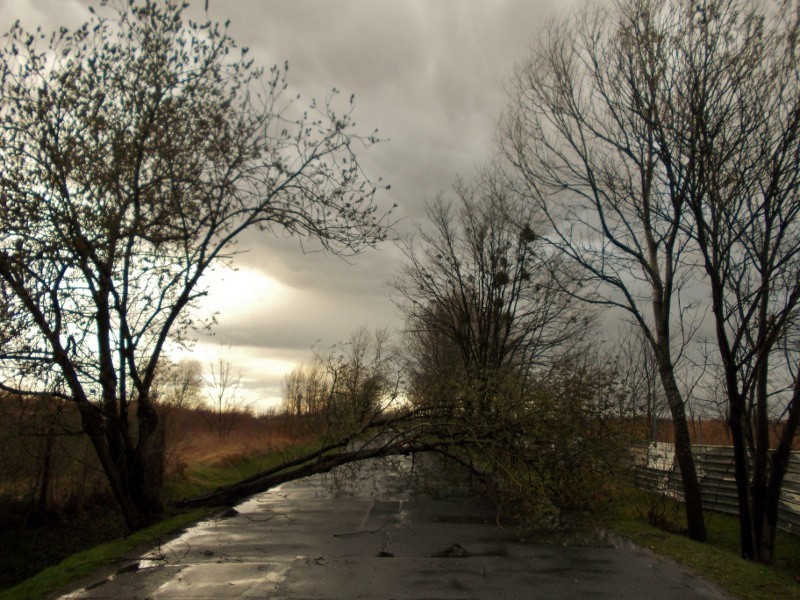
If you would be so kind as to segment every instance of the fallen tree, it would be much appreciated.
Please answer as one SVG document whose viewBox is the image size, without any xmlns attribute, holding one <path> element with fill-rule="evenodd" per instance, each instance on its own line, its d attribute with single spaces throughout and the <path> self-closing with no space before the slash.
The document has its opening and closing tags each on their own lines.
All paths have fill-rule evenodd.
<svg viewBox="0 0 800 600">
<path fill-rule="evenodd" d="M 247 479 L 179 503 L 179 507 L 190 508 L 208 506 L 231 506 L 252 495 L 266 491 L 278 485 L 313 475 L 330 472 L 334 469 L 349 463 L 391 456 L 405 456 L 431 451 L 447 454 L 444 450 L 463 446 L 465 442 L 457 440 L 432 440 L 428 442 L 418 441 L 412 438 L 394 440 L 390 443 L 374 446 L 366 446 L 352 450 L 347 450 L 340 447 L 336 450 L 327 450 L 321 449 L 286 462 L 277 467 L 259 473 Z"/>
<path fill-rule="evenodd" d="M 584 358 L 565 360 L 549 374 L 548 380 L 532 383 L 526 395 L 498 389 L 492 398 L 491 407 L 483 413 L 464 409 L 475 404 L 461 397 L 476 392 L 465 386 L 453 389 L 450 397 L 393 410 L 379 408 L 362 419 L 362 425 L 343 435 L 326 439 L 314 450 L 235 483 L 178 503 L 178 507 L 230 506 L 284 483 L 327 472 L 347 464 L 384 457 L 432 453 L 456 464 L 483 483 L 499 503 L 537 505 L 555 515 L 587 508 L 607 490 L 608 476 L 623 464 L 621 450 L 624 446 L 613 428 L 607 427 L 606 418 L 614 410 L 607 393 L 611 378 L 603 375 L 605 369 Z"/>
<path fill-rule="evenodd" d="M 221 487 L 208 493 L 179 502 L 178 506 L 184 508 L 207 506 L 229 506 L 255 494 L 266 491 L 280 484 L 317 474 L 330 472 L 337 467 L 350 463 L 371 459 L 392 456 L 402 456 L 425 452 L 446 453 L 446 449 L 465 448 L 470 445 L 464 428 L 458 433 L 451 430 L 447 436 L 441 429 L 443 414 L 406 408 L 386 415 L 380 409 L 357 430 L 341 436 L 332 441 L 324 439 L 319 448 L 295 458 L 287 460 L 278 465 L 235 483 Z"/>
</svg>

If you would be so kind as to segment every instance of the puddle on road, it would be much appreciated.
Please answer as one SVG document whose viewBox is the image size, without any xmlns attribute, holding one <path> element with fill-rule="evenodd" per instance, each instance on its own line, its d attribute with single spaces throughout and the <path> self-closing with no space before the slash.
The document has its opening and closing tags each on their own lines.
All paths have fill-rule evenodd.
<svg viewBox="0 0 800 600">
<path fill-rule="evenodd" d="M 68 600 L 74 598 L 78 598 L 82 597 L 84 593 L 94 590 L 112 582 L 119 576 L 132 573 L 136 573 L 145 569 L 156 567 L 161 567 L 165 563 L 151 564 L 155 561 L 148 559 L 142 559 L 136 562 L 130 563 L 120 568 L 114 573 L 104 578 L 90 584 L 73 592 L 60 596 L 58 600 Z"/>
<path fill-rule="evenodd" d="M 574 547 L 607 548 L 611 548 L 617 545 L 614 540 L 610 538 L 609 531 L 588 528 L 586 529 L 562 530 L 554 530 L 538 531 L 534 530 L 526 531 L 519 538 L 519 542 L 531 543 L 555 546 Z"/>
<path fill-rule="evenodd" d="M 484 516 L 464 515 L 437 515 L 433 517 L 433 522 L 449 524 L 472 524 L 481 525 L 493 523 L 497 519 L 490 519 Z"/>
</svg>

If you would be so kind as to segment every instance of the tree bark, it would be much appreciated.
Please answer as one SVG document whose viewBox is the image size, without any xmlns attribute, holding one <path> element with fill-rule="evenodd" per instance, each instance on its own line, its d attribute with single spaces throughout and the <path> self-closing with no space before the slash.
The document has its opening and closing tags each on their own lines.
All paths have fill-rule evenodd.
<svg viewBox="0 0 800 600">
<path fill-rule="evenodd" d="M 140 400 L 137 409 L 137 417 L 139 428 L 138 445 L 131 453 L 133 459 L 129 467 L 132 496 L 144 518 L 145 525 L 154 522 L 161 515 L 163 508 L 161 497 L 164 475 L 164 453 L 165 449 L 164 428 L 160 422 L 157 412 L 150 402 Z"/>
<path fill-rule="evenodd" d="M 755 560 L 755 542 L 753 532 L 753 518 L 749 482 L 750 478 L 745 433 L 744 415 L 742 407 L 743 399 L 739 401 L 730 403 L 730 416 L 729 421 L 734 451 L 734 473 L 736 484 L 739 514 L 741 557 L 747 560 Z"/>
<path fill-rule="evenodd" d="M 707 541 L 707 533 L 704 521 L 701 491 L 691 447 L 691 443 L 684 403 L 674 377 L 674 373 L 668 358 L 661 352 L 657 352 L 656 357 L 659 363 L 659 372 L 673 420 L 675 435 L 675 452 L 681 474 L 684 496 L 684 503 L 688 534 L 691 540 L 703 542 Z"/>
<path fill-rule="evenodd" d="M 770 458 L 769 478 L 765 492 L 763 523 L 760 537 L 758 541 L 758 561 L 770 565 L 774 560 L 774 546 L 777 527 L 779 502 L 782 486 L 791 454 L 792 442 L 800 424 L 800 408 L 798 404 L 800 397 L 800 372 L 795 380 L 795 388 L 788 412 L 788 417 L 777 447 L 773 452 Z"/>
<path fill-rule="evenodd" d="M 129 480 L 123 466 L 114 459 L 109 448 L 100 416 L 94 412 L 94 408 L 89 404 L 79 403 L 78 407 L 81 415 L 83 429 L 96 451 L 99 461 L 108 480 L 112 492 L 120 508 L 127 526 L 132 531 L 140 529 L 148 523 L 130 491 Z"/>
<path fill-rule="evenodd" d="M 51 423 L 48 427 L 45 440 L 45 445 L 42 460 L 42 467 L 40 477 L 39 494 L 39 498 L 35 509 L 41 513 L 47 512 L 48 504 L 48 500 L 51 477 L 52 451 L 54 438 L 54 427 Z"/>
</svg>

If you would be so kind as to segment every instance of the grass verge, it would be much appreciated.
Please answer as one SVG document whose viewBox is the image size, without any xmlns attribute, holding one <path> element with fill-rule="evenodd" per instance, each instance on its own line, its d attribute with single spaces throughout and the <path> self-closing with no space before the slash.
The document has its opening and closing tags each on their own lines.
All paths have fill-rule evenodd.
<svg viewBox="0 0 800 600">
<path fill-rule="evenodd" d="M 286 461 L 312 451 L 317 448 L 320 444 L 309 443 L 292 446 L 288 448 L 249 455 L 240 455 L 230 456 L 218 461 L 200 461 L 187 468 L 182 476 L 174 478 L 165 484 L 164 497 L 168 503 L 175 502 L 205 493 L 225 485 L 234 483 L 261 472 L 275 467 Z"/>
<path fill-rule="evenodd" d="M 170 517 L 150 527 L 122 538 L 73 555 L 56 565 L 47 568 L 35 576 L 5 591 L 0 593 L 0 600 L 27 600 L 45 597 L 86 576 L 99 569 L 117 564 L 124 560 L 135 560 L 137 556 L 131 556 L 146 546 L 157 545 L 167 536 L 179 530 L 211 513 L 212 509 L 197 509 Z"/>
<path fill-rule="evenodd" d="M 49 596 L 97 570 L 118 564 L 126 560 L 134 560 L 149 547 L 156 546 L 168 536 L 214 512 L 214 509 L 197 509 L 173 515 L 148 528 L 71 555 L 56 565 L 47 567 L 36 575 L 0 593 L 0 600 L 31 600 Z M 206 492 L 227 484 L 234 483 L 313 449 L 314 445 L 310 443 L 253 455 L 230 456 L 218 463 L 201 461 L 188 467 L 182 475 L 169 481 L 165 487 L 164 496 L 168 504 Z"/>
<path fill-rule="evenodd" d="M 778 532 L 775 549 L 776 563 L 770 566 L 753 563 L 742 559 L 739 552 L 739 531 L 738 520 L 732 516 L 709 512 L 705 513 L 709 539 L 705 544 L 692 541 L 682 534 L 669 532 L 650 524 L 646 516 L 651 507 L 655 506 L 663 521 L 672 524 L 677 532 L 686 528 L 682 504 L 637 490 L 628 490 L 598 515 L 600 524 L 639 545 L 652 550 L 658 554 L 670 557 L 715 583 L 737 598 L 759 600 L 766 598 L 800 598 L 800 537 L 781 531 Z"/>
</svg>

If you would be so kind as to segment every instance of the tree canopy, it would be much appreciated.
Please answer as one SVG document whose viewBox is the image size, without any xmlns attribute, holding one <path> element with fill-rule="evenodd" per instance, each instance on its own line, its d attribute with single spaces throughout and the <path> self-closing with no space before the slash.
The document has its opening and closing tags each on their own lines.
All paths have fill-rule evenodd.
<svg viewBox="0 0 800 600">
<path fill-rule="evenodd" d="M 362 171 L 356 153 L 377 141 L 373 133 L 361 136 L 352 129 L 353 97 L 337 111 L 336 94 L 304 108 L 287 96 L 286 65 L 263 71 L 229 35 L 226 24 L 188 19 L 186 2 L 143 0 L 102 4 L 81 27 L 47 34 L 27 31 L 17 22 L 4 37 L 0 55 L 0 302 L 3 312 L 0 387 L 8 391 L 55 395 L 74 401 L 130 525 L 139 526 L 156 508 L 159 483 L 157 420 L 150 391 L 166 341 L 179 340 L 205 324 L 193 310 L 205 294 L 203 276 L 210 266 L 229 259 L 242 232 L 253 229 L 311 238 L 333 253 L 356 253 L 386 238 L 386 217 L 374 201 L 375 185 Z M 134 406 L 137 425 L 128 423 Z"/>
</svg>

